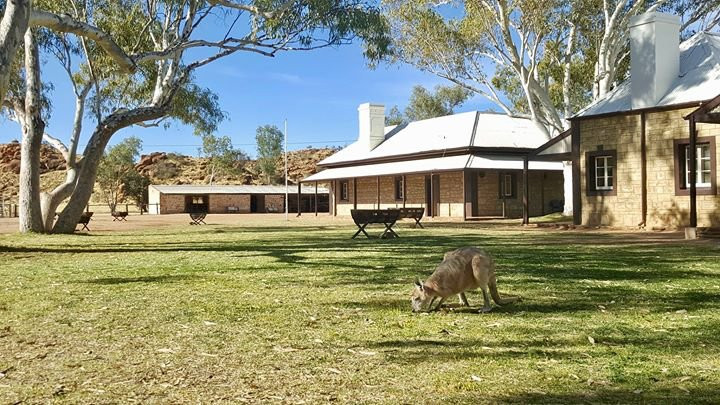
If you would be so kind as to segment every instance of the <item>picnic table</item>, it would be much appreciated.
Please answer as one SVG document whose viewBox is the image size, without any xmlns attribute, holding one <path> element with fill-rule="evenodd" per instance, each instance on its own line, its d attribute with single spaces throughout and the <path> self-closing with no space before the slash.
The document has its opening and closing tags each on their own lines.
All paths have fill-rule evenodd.
<svg viewBox="0 0 720 405">
<path fill-rule="evenodd" d="M 113 211 L 112 210 L 111 215 L 113 218 L 113 222 L 117 221 L 121 222 L 123 221 L 127 221 L 126 217 L 128 216 L 128 212 L 126 211 Z"/>
<path fill-rule="evenodd" d="M 423 217 L 426 208 L 419 207 L 421 208 L 399 208 L 400 214 L 398 220 L 407 218 L 415 220 L 414 228 L 418 226 L 423 229 L 424 228 L 420 221 Z"/>
<path fill-rule="evenodd" d="M 92 216 L 93 216 L 93 212 L 84 212 L 78 221 L 78 225 L 82 225 L 81 229 L 79 230 L 86 230 L 89 232 L 90 230 L 88 226 Z"/>
<path fill-rule="evenodd" d="M 190 225 L 197 225 L 206 224 L 204 220 L 207 214 L 206 212 L 190 212 L 189 214 L 191 220 Z"/>
<path fill-rule="evenodd" d="M 380 238 L 396 238 L 400 236 L 391 228 L 396 224 L 401 212 L 397 209 L 387 209 L 383 210 L 369 209 L 351 209 L 351 215 L 354 222 L 358 227 L 358 231 L 353 235 L 352 239 L 355 239 L 362 232 L 368 239 L 370 236 L 364 229 L 370 224 L 382 224 L 386 227 L 380 236 Z"/>
</svg>

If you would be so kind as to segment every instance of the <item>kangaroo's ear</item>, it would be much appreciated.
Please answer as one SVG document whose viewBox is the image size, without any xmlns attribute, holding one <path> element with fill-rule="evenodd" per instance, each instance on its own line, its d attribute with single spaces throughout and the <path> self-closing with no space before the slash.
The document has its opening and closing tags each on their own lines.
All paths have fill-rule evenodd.
<svg viewBox="0 0 720 405">
<path fill-rule="evenodd" d="M 422 291 L 424 288 L 424 286 L 422 282 L 417 278 L 416 278 L 414 282 L 416 286 L 420 288 Z"/>
</svg>

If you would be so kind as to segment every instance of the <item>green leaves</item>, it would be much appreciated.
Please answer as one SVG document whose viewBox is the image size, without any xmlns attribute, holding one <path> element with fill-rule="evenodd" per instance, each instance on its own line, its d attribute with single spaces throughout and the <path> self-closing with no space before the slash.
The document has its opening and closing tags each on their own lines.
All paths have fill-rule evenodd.
<svg viewBox="0 0 720 405">
<path fill-rule="evenodd" d="M 256 134 L 257 152 L 257 164 L 267 184 L 271 184 L 278 178 L 278 169 L 277 164 L 282 154 L 282 145 L 284 136 L 278 127 L 271 125 L 266 125 L 257 128 Z"/>
<path fill-rule="evenodd" d="M 117 144 L 109 148 L 106 153 L 102 158 L 98 167 L 96 181 L 100 189 L 101 194 L 112 211 L 114 211 L 126 184 L 131 185 L 133 197 L 137 203 L 141 201 L 143 191 L 146 187 L 148 182 L 142 180 L 142 176 L 134 169 L 135 162 L 139 156 L 142 145 L 142 141 L 138 138 L 133 136 L 128 138 Z"/>
<path fill-rule="evenodd" d="M 208 161 L 207 167 L 209 178 L 209 183 L 212 184 L 215 178 L 220 174 L 231 175 L 237 174 L 248 159 L 247 155 L 242 151 L 233 147 L 231 138 L 227 136 L 215 136 L 211 134 L 204 134 L 202 137 L 202 146 L 200 152 Z"/>
<path fill-rule="evenodd" d="M 404 123 L 449 115 L 453 114 L 455 108 L 463 104 L 471 95 L 471 91 L 459 86 L 436 86 L 433 93 L 422 86 L 417 85 L 413 87 L 412 93 L 410 97 L 409 104 L 402 115 L 396 105 L 393 107 L 386 118 L 386 125 L 398 125 Z"/>
</svg>

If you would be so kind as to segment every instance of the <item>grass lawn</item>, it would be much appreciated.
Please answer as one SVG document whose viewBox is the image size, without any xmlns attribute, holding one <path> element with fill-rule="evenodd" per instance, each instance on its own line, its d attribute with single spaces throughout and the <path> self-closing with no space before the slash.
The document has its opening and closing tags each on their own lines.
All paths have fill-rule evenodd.
<svg viewBox="0 0 720 405">
<path fill-rule="evenodd" d="M 322 403 L 468 403 L 503 402 L 720 403 L 720 250 L 716 243 L 672 241 L 656 236 L 472 226 L 434 226 L 422 231 L 400 227 L 400 240 L 350 240 L 351 226 L 298 224 L 287 228 L 280 226 L 214 226 L 170 228 L 134 232 L 60 236 L 0 235 L 0 403 L 57 401 L 71 403 L 181 402 Z M 485 247 L 496 257 L 500 293 L 523 296 L 524 301 L 478 315 L 482 299 L 476 292 L 467 295 L 474 309 L 454 308 L 431 314 L 411 314 L 408 298 L 414 276 L 426 277 L 445 252 L 465 244 Z"/>
</svg>

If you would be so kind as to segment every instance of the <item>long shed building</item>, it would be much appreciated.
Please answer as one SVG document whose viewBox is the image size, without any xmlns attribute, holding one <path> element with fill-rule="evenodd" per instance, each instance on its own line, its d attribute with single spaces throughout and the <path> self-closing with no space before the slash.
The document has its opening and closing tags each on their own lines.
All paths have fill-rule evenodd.
<svg viewBox="0 0 720 405">
<path fill-rule="evenodd" d="M 172 214 L 192 212 L 223 213 L 280 213 L 285 212 L 285 186 L 260 185 L 149 185 L 148 190 L 149 214 Z M 312 186 L 302 186 L 298 201 L 298 186 L 294 185 L 288 187 L 288 207 L 290 212 L 298 213 L 298 202 L 300 206 L 300 212 L 328 212 L 329 200 L 327 188 Z"/>
</svg>

